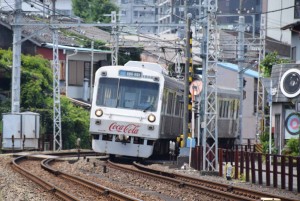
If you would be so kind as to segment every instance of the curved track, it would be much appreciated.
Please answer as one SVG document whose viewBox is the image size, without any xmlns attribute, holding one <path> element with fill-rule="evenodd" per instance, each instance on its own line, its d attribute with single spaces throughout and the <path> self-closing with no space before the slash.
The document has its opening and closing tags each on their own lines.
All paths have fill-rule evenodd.
<svg viewBox="0 0 300 201">
<path fill-rule="evenodd" d="M 47 190 L 63 200 L 75 200 L 73 201 L 82 200 L 139 200 L 124 194 L 97 184 L 81 178 L 59 171 L 52 169 L 49 164 L 53 159 L 46 159 L 42 161 L 35 159 L 30 159 L 26 156 L 22 156 L 17 158 L 12 161 L 13 168 L 20 173 L 31 180 L 43 187 Z"/>
</svg>

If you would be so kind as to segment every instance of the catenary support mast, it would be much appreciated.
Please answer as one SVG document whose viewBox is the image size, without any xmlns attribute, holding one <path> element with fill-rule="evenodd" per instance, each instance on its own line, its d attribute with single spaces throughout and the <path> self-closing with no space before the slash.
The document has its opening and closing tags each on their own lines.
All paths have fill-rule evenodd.
<svg viewBox="0 0 300 201">
<path fill-rule="evenodd" d="M 56 151 L 62 150 L 62 142 L 61 123 L 61 114 L 60 93 L 60 85 L 59 81 L 60 77 L 60 67 L 59 60 L 58 39 L 58 27 L 52 26 L 53 36 L 53 59 L 52 63 L 53 73 L 53 102 L 54 100 L 53 107 L 53 150 Z M 54 20 L 55 22 L 55 1 L 57 0 L 52 0 L 52 6 L 53 4 L 52 13 L 53 11 L 51 20 L 53 24 Z"/>
<path fill-rule="evenodd" d="M 204 16 L 207 16 L 205 33 L 206 39 L 205 52 L 205 65 L 203 69 L 203 76 L 205 76 L 204 91 L 205 104 L 204 107 L 203 133 L 202 137 L 203 153 L 203 171 L 216 171 L 218 167 L 217 168 L 218 158 L 218 145 L 217 114 L 217 79 L 216 75 L 217 67 L 218 51 L 217 40 L 218 36 L 217 31 L 217 21 L 216 17 L 217 11 L 217 1 L 213 0 L 206 0 L 204 5 L 206 13 Z"/>
</svg>

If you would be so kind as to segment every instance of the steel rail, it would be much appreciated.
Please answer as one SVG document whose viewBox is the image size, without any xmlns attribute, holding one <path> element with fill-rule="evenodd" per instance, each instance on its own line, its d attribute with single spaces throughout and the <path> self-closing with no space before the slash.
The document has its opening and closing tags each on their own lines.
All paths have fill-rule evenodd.
<svg viewBox="0 0 300 201">
<path fill-rule="evenodd" d="M 51 184 L 48 182 L 36 176 L 20 166 L 18 163 L 28 158 L 26 157 L 28 156 L 22 156 L 17 158 L 12 161 L 12 168 L 27 178 L 31 180 L 47 190 L 48 191 L 54 194 L 58 197 L 64 200 L 69 201 L 78 201 L 81 200 L 63 190 L 56 186 Z"/>
<path fill-rule="evenodd" d="M 193 177 L 186 175 L 179 174 L 167 172 L 159 170 L 151 169 L 145 166 L 135 162 L 133 164 L 139 169 L 144 171 L 154 173 L 152 174 L 162 175 L 167 177 L 179 179 L 182 181 L 192 183 L 198 185 L 205 186 L 209 188 L 214 188 L 220 190 L 224 192 L 230 192 L 237 195 L 246 196 L 253 199 L 257 199 L 259 200 L 262 198 L 277 198 L 281 200 L 282 201 L 298 201 L 293 199 L 284 197 L 283 196 L 275 195 L 258 191 L 248 189 L 236 186 L 229 185 L 216 182 Z"/>
<path fill-rule="evenodd" d="M 112 199 L 112 200 L 127 201 L 142 201 L 138 199 L 117 191 L 98 184 L 82 178 L 57 170 L 53 168 L 49 165 L 50 163 L 55 161 L 55 159 L 46 159 L 41 162 L 41 164 L 42 168 L 50 172 L 55 175 L 79 184 L 96 192 L 100 194 L 101 195 L 106 196 Z"/>
<path fill-rule="evenodd" d="M 181 188 L 186 188 L 194 190 L 196 190 L 201 193 L 207 195 L 212 196 L 212 198 L 223 199 L 221 200 L 246 201 L 253 201 L 253 198 L 246 198 L 243 196 L 241 196 L 227 192 L 222 191 L 204 186 L 202 186 L 194 184 L 173 178 L 145 171 L 144 171 L 137 169 L 133 170 L 129 168 L 116 163 L 114 163 L 108 160 L 108 164 L 109 166 L 120 170 L 142 175 L 143 177 L 147 177 L 153 179 L 153 178 L 162 182 L 170 184 L 175 185 Z"/>
</svg>

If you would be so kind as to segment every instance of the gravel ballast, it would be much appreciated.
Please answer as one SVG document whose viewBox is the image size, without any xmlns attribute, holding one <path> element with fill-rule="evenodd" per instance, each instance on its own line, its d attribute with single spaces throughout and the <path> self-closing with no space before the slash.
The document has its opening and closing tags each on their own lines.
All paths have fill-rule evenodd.
<svg viewBox="0 0 300 201">
<path fill-rule="evenodd" d="M 28 200 L 33 201 L 50 201 L 59 200 L 59 199 L 36 184 L 13 170 L 11 166 L 12 156 L 2 154 L 0 160 L 0 173 L 1 177 L 0 182 L 0 201 L 12 201 L 24 201 Z M 235 186 L 250 188 L 258 191 L 265 192 L 278 195 L 297 200 L 300 200 L 300 194 L 295 192 L 291 192 L 286 190 L 276 189 L 244 182 L 239 180 L 233 180 L 229 181 L 224 178 L 220 177 L 212 176 L 201 176 L 198 171 L 192 170 L 183 170 L 171 168 L 167 165 L 162 165 L 156 164 L 151 166 L 155 169 L 161 169 L 159 170 L 174 172 L 182 174 L 187 174 L 191 176 L 214 181 L 222 183 L 226 183 Z M 85 170 L 90 167 L 93 168 L 93 162 L 99 163 L 99 159 L 90 159 L 90 163 L 86 163 L 82 158 L 80 161 L 74 164 L 64 163 L 64 164 L 72 167 L 65 168 L 69 170 L 69 171 L 73 169 L 75 174 L 79 170 Z M 64 166 L 60 168 L 65 169 Z M 67 172 L 71 174 L 73 172 Z"/>
</svg>

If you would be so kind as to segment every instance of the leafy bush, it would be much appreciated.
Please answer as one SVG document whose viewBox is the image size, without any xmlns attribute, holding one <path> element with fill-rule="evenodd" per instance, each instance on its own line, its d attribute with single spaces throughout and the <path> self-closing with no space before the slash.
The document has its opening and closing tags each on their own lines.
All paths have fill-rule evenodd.
<svg viewBox="0 0 300 201">
<path fill-rule="evenodd" d="M 299 144 L 299 138 L 293 138 L 288 140 L 286 145 L 287 149 L 284 150 L 284 154 L 294 156 L 298 156 L 300 155 Z"/>
<path fill-rule="evenodd" d="M 265 132 L 260 135 L 260 139 L 262 146 L 262 152 L 265 153 L 269 153 L 269 132 Z M 271 145 L 271 153 L 276 154 L 278 151 L 275 147 L 273 138 L 272 140 Z"/>
</svg>

